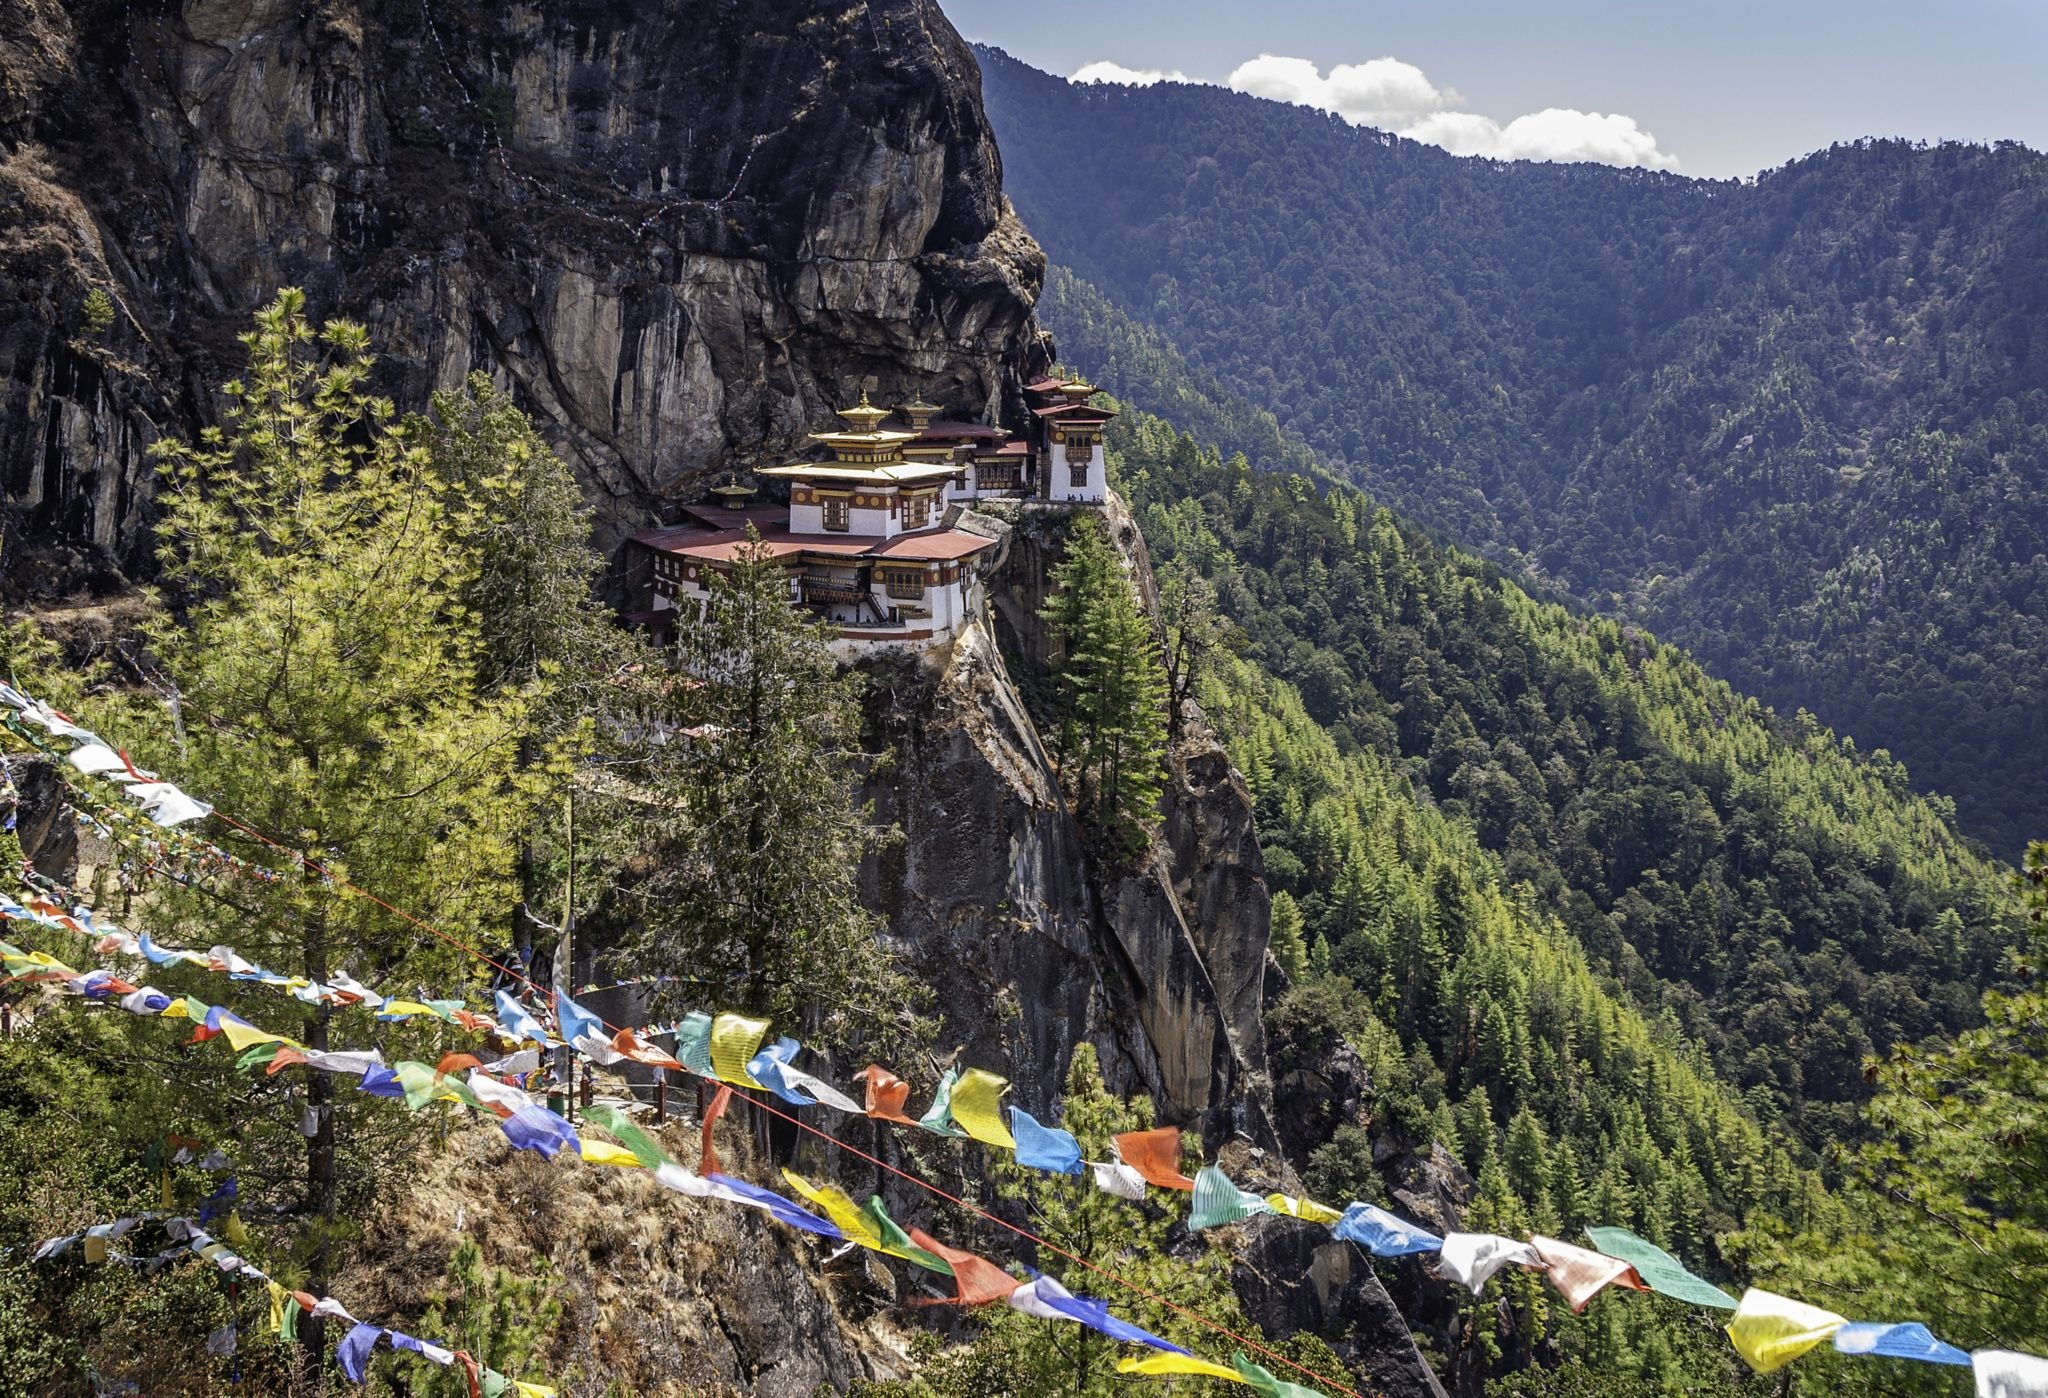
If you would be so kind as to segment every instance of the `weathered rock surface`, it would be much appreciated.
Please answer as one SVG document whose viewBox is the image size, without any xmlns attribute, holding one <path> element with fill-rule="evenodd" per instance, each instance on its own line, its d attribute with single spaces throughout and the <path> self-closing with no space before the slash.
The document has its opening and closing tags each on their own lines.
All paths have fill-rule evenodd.
<svg viewBox="0 0 2048 1398">
<path fill-rule="evenodd" d="M 1405 1321 L 1362 1250 L 1351 1244 L 1332 1241 L 1325 1232 L 1287 1220 L 1267 1219 L 1255 1224 L 1252 1242 L 1233 1267 L 1233 1280 L 1250 1316 L 1272 1335 L 1309 1330 L 1321 1335 L 1362 1381 L 1357 1387 L 1392 1398 L 1445 1398 L 1444 1390 L 1418 1349 Z M 1302 1376 L 1269 1364 L 1278 1377 L 1298 1381 Z"/>
<path fill-rule="evenodd" d="M 390 391 L 407 407 L 481 369 L 511 386 L 579 471 L 608 543 L 647 519 L 662 495 L 728 463 L 786 450 L 860 388 L 925 396 L 966 417 L 1018 405 L 1017 382 L 1042 353 L 1031 317 L 1044 259 L 1006 206 L 973 58 L 932 0 L 886 0 L 829 10 L 784 0 L 571 0 L 545 6 L 356 5 L 342 0 L 189 0 L 180 6 L 33 0 L 0 15 L 0 471 L 14 536 L 38 547 L 10 551 L 16 581 L 49 592 L 108 579 L 107 559 L 134 571 L 146 565 L 150 443 L 212 419 L 211 387 L 238 367 L 234 335 L 280 284 L 306 286 L 317 311 L 366 319 L 386 357 Z"/>
</svg>

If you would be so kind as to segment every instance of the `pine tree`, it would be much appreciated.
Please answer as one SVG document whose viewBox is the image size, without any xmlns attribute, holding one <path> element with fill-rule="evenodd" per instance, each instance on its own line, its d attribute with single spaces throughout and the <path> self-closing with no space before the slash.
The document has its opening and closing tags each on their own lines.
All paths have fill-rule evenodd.
<svg viewBox="0 0 2048 1398">
<path fill-rule="evenodd" d="M 630 783 L 615 793 L 617 817 L 639 825 L 638 849 L 622 874 L 614 915 L 637 928 L 630 939 L 643 973 L 675 977 L 681 1000 L 763 1012 L 793 1023 L 800 1008 L 842 1030 L 859 1023 L 910 1029 L 909 997 L 878 941 L 881 923 L 858 902 L 860 860 L 882 836 L 854 803 L 863 681 L 834 661 L 826 627 L 790 605 L 787 573 L 751 531 L 726 577 L 712 576 L 701 620 L 680 627 L 674 669 L 645 677 L 634 692 L 650 721 L 651 737 L 621 770 Z"/>
<path fill-rule="evenodd" d="M 1153 817 L 1164 778 L 1162 762 L 1166 743 L 1167 685 L 1155 638 L 1101 523 L 1092 513 L 1075 516 L 1065 559 L 1052 570 L 1053 596 L 1043 613 L 1061 653 L 1057 668 L 1063 695 L 1059 744 L 1075 783 L 1083 816 L 1117 850 L 1128 855 L 1143 847 L 1143 824 Z"/>
<path fill-rule="evenodd" d="M 468 604 L 476 573 L 449 508 L 445 481 L 387 403 L 368 392 L 372 358 L 362 327 L 334 321 L 315 331 L 300 292 L 287 290 L 256 316 L 246 379 L 227 384 L 225 426 L 207 429 L 197 446 L 164 442 L 160 566 L 177 611 L 160 614 L 147 629 L 155 657 L 179 696 L 184 732 L 178 779 L 333 875 L 333 882 L 262 846 L 247 852 L 278 867 L 284 879 L 224 902 L 197 891 L 170 891 L 153 913 L 158 929 L 236 946 L 252 959 L 289 966 L 318 982 L 344 970 L 367 982 L 405 977 L 455 993 L 470 963 L 339 884 L 349 878 L 466 942 L 499 919 L 514 899 L 513 845 L 531 810 L 512 777 L 539 693 L 479 693 L 480 627 Z M 335 1101 L 331 1074 L 308 1075 L 316 1131 L 305 1143 L 304 1192 L 284 1210 L 305 1222 L 301 1250 L 309 1288 L 324 1291 L 346 1205 L 362 1203 L 384 1162 L 366 1157 L 360 1100 Z M 330 1006 L 306 1011 L 300 1036 L 314 1048 L 328 1047 Z M 324 1325 L 314 1316 L 301 1331 L 310 1365 L 318 1365 Z M 272 1028 L 292 1007 L 272 996 L 258 1016 Z"/>
</svg>

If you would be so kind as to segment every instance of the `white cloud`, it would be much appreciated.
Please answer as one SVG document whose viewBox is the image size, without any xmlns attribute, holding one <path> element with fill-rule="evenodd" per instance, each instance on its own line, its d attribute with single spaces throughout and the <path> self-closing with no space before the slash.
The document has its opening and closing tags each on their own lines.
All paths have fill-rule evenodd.
<svg viewBox="0 0 2048 1398">
<path fill-rule="evenodd" d="M 1389 56 L 1332 68 L 1326 76 L 1311 60 L 1263 53 L 1233 70 L 1226 83 L 1233 90 L 1330 111 L 1357 125 L 1372 125 L 1460 154 L 1513 160 L 1584 161 L 1659 169 L 1675 169 L 1679 163 L 1628 115 L 1595 113 L 1554 107 L 1514 118 L 1505 125 L 1486 115 L 1456 109 L 1461 100 L 1454 90 L 1438 87 L 1416 66 Z"/>
<path fill-rule="evenodd" d="M 1108 60 L 1098 60 L 1084 65 L 1072 75 L 1070 81 L 1077 83 L 1106 83 L 1145 87 L 1162 81 L 1189 82 L 1187 75 L 1177 70 L 1133 69 Z"/>
</svg>

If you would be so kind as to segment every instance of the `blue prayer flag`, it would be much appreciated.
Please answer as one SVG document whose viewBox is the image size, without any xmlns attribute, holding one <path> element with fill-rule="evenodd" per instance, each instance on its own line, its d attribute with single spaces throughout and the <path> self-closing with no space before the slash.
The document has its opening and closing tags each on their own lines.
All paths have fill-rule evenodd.
<svg viewBox="0 0 2048 1398">
<path fill-rule="evenodd" d="M 845 1235 L 839 1228 L 827 1220 L 809 1212 L 783 1196 L 715 1171 L 704 1177 L 760 1205 L 776 1219 L 790 1226 L 832 1239 L 843 1240 Z"/>
<path fill-rule="evenodd" d="M 799 1106 L 816 1106 L 816 1100 L 792 1087 L 783 1076 L 784 1069 L 792 1064 L 802 1047 L 794 1038 L 784 1037 L 762 1048 L 746 1064 L 746 1074 L 784 1100 Z"/>
<path fill-rule="evenodd" d="M 365 1323 L 357 1323 L 343 1338 L 336 1350 L 336 1359 L 343 1371 L 351 1381 L 361 1385 L 367 1382 L 367 1362 L 371 1351 L 385 1332 L 379 1327 Z"/>
<path fill-rule="evenodd" d="M 1879 1355 L 1885 1357 L 1959 1366 L 1970 1366 L 1973 1360 L 1967 1352 L 1938 1340 L 1924 1324 L 1851 1322 L 1834 1333 L 1834 1345 L 1842 1353 Z"/>
<path fill-rule="evenodd" d="M 358 1085 L 360 1090 L 366 1093 L 383 1097 L 403 1099 L 405 1090 L 396 1073 L 382 1064 L 371 1064 L 364 1070 Z"/>
<path fill-rule="evenodd" d="M 1016 1143 L 1016 1160 L 1019 1165 L 1055 1173 L 1077 1175 L 1082 1172 L 1082 1152 L 1076 1137 L 1063 1130 L 1043 1126 L 1024 1110 L 1013 1106 L 1009 1109 L 1011 1118 L 1011 1133 Z"/>
<path fill-rule="evenodd" d="M 505 989 L 499 989 L 494 996 L 501 1028 L 514 1039 L 530 1038 L 544 1045 L 548 1043 L 546 1031 L 524 1006 Z"/>
<path fill-rule="evenodd" d="M 1377 1256 L 1390 1257 L 1426 1252 L 1442 1251 L 1442 1240 L 1386 1211 L 1362 1202 L 1352 1202 L 1331 1230 L 1337 1238 L 1360 1244 Z"/>
<path fill-rule="evenodd" d="M 499 1123 L 514 1149 L 535 1151 L 547 1158 L 552 1158 L 566 1148 L 573 1154 L 580 1154 L 580 1142 L 569 1121 L 537 1104 L 521 1108 Z"/>
<path fill-rule="evenodd" d="M 564 992 L 558 989 L 554 998 L 557 1021 L 563 1038 L 572 1043 L 589 1033 L 594 1033 L 604 1038 L 609 1038 L 603 1031 L 602 1020 L 579 1005 Z"/>
</svg>

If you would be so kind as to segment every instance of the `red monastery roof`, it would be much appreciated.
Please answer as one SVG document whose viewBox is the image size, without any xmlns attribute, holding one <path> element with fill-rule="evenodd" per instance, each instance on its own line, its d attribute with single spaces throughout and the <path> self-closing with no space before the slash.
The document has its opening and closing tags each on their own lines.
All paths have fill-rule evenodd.
<svg viewBox="0 0 2048 1398">
<path fill-rule="evenodd" d="M 918 441 L 943 440 L 949 441 L 1000 439 L 1008 435 L 1001 429 L 977 423 L 948 420 L 933 421 L 919 433 Z"/>
<path fill-rule="evenodd" d="M 1090 415 L 1106 420 L 1117 415 L 1113 410 L 1101 408 L 1082 402 L 1060 402 L 1037 407 L 1031 410 L 1038 418 L 1063 415 Z"/>
<path fill-rule="evenodd" d="M 930 530 L 899 535 L 886 539 L 876 536 L 790 533 L 785 524 L 772 529 L 757 527 L 761 546 L 776 560 L 804 554 L 848 558 L 866 557 L 902 561 L 939 562 L 963 558 L 993 545 L 993 540 L 959 530 Z M 736 558 L 747 542 L 744 530 L 713 531 L 695 527 L 678 526 L 634 534 L 634 541 L 662 552 L 712 563 L 726 563 Z"/>
</svg>

